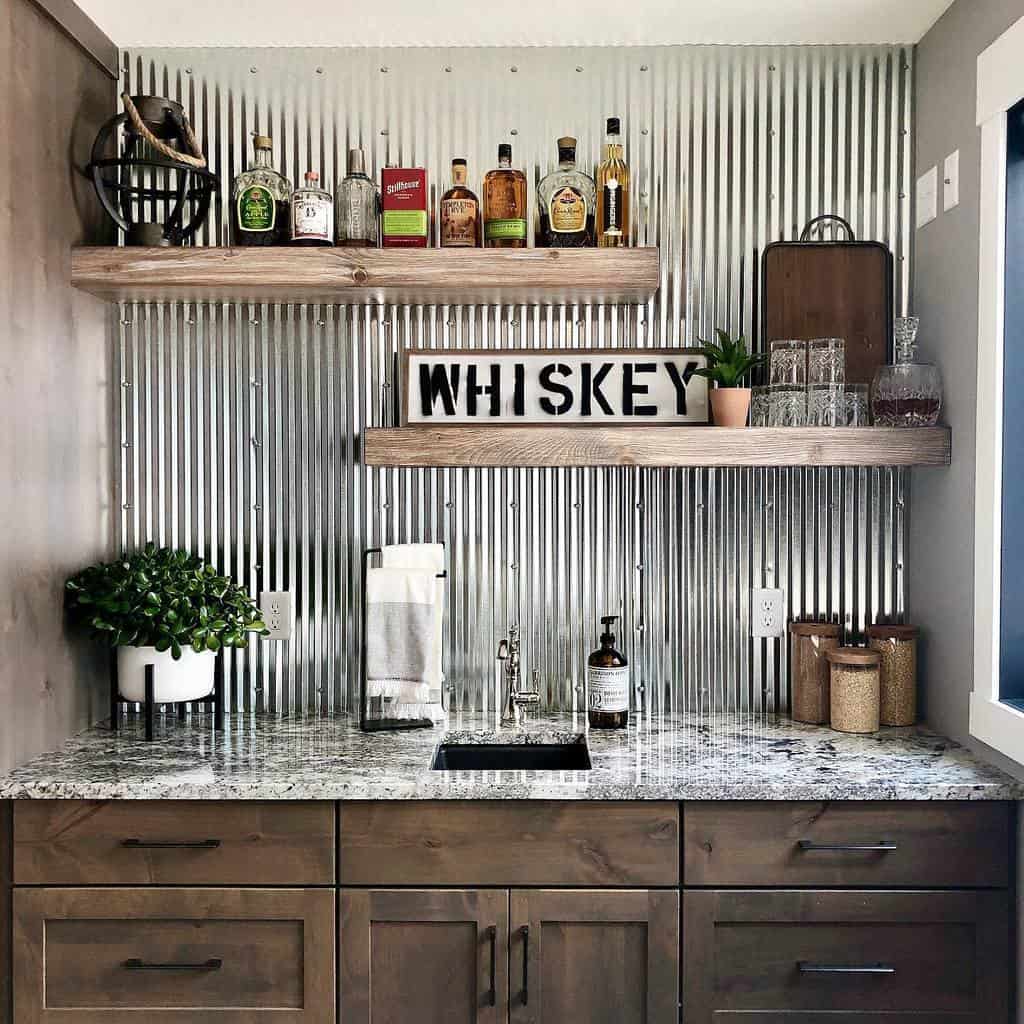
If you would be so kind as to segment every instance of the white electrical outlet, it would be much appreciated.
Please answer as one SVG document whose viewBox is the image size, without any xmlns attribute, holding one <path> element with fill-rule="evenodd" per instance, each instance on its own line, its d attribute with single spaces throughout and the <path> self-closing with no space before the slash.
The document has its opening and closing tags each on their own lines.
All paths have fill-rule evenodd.
<svg viewBox="0 0 1024 1024">
<path fill-rule="evenodd" d="M 751 593 L 751 636 L 755 638 L 776 638 L 784 635 L 784 592 L 780 589 L 772 589 L 752 588 Z"/>
<path fill-rule="evenodd" d="M 260 593 L 259 607 L 265 624 L 269 632 L 265 639 L 276 640 L 284 640 L 292 638 L 294 615 L 292 596 L 289 591 L 265 591 Z"/>
</svg>

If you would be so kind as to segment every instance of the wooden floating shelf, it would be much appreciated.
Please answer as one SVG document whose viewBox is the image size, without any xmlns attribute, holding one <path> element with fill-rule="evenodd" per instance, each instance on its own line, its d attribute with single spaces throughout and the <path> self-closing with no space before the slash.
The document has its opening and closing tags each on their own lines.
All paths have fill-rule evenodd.
<svg viewBox="0 0 1024 1024">
<path fill-rule="evenodd" d="M 416 427 L 369 429 L 363 434 L 363 462 L 375 466 L 456 467 L 640 466 L 661 467 L 854 466 L 948 466 L 951 449 L 950 429 L 943 427 L 915 428 L 773 428 L 729 429 L 709 427 L 549 427 L 545 426 L 465 427 Z"/>
<path fill-rule="evenodd" d="M 648 301 L 659 289 L 660 259 L 658 248 L 614 249 L 375 249 L 262 247 L 214 248 L 77 247 L 71 251 L 71 281 L 74 287 L 112 301 L 239 301 L 284 303 L 493 304 L 638 303 Z"/>
</svg>

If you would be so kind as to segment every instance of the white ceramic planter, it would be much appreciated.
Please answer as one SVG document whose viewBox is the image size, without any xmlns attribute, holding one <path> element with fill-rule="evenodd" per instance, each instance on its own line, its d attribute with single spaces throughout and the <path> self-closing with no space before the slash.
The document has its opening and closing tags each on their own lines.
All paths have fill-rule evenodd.
<svg viewBox="0 0 1024 1024">
<path fill-rule="evenodd" d="M 145 700 L 145 664 L 154 664 L 154 701 L 162 703 L 196 700 L 209 696 L 213 692 L 216 653 L 211 651 L 196 652 L 190 647 L 183 647 L 180 659 L 174 661 L 170 651 L 160 652 L 154 647 L 123 646 L 118 648 L 118 689 L 123 700 L 141 702 Z"/>
</svg>

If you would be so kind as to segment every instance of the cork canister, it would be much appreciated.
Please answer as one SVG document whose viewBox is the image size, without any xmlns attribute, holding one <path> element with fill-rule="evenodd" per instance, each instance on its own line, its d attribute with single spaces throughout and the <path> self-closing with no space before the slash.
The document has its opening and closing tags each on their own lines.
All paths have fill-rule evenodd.
<svg viewBox="0 0 1024 1024">
<path fill-rule="evenodd" d="M 880 654 L 880 724 L 887 726 L 910 726 L 915 724 L 917 717 L 917 646 L 919 631 L 916 626 L 897 624 L 877 624 L 868 627 L 867 634 L 870 648 Z"/>
<path fill-rule="evenodd" d="M 791 639 L 790 675 L 791 681 L 791 717 L 796 721 L 813 724 L 827 724 L 830 719 L 830 667 L 826 657 L 827 652 L 840 647 L 840 626 L 832 623 L 806 622 L 792 622 L 789 627 Z"/>
<path fill-rule="evenodd" d="M 831 666 L 830 681 L 831 727 L 838 731 L 853 733 L 872 733 L 878 730 L 880 722 L 880 656 L 877 651 L 856 647 L 842 647 L 827 652 L 826 656 Z"/>
</svg>

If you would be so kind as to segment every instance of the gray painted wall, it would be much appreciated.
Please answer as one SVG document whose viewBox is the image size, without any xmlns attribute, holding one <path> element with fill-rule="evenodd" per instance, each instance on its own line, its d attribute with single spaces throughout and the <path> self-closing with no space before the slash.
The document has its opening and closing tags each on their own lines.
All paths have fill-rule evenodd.
<svg viewBox="0 0 1024 1024">
<path fill-rule="evenodd" d="M 0 7 L 0 51 L 18 56 L 0 67 L 0 136 L 9 141 L 0 186 L 0 405 L 5 429 L 0 434 L 0 719 L 0 772 L 57 743 L 103 714 L 102 659 L 94 646 L 66 635 L 62 609 L 63 581 L 68 572 L 110 551 L 110 357 L 107 308 L 96 299 L 72 291 L 68 283 L 68 255 L 71 244 L 107 237 L 91 187 L 69 164 L 85 162 L 98 127 L 115 108 L 115 82 L 29 0 L 9 0 Z"/>
<path fill-rule="evenodd" d="M 969 696 L 973 683 L 973 560 L 979 207 L 980 203 L 980 133 L 975 123 L 976 57 L 1024 13 L 1024 0 L 958 0 L 919 43 L 916 62 L 916 166 L 918 175 L 937 163 L 941 175 L 945 156 L 960 149 L 960 205 L 917 232 L 913 269 L 915 310 L 921 317 L 922 357 L 938 362 L 944 379 L 946 402 L 944 418 L 953 429 L 953 462 L 949 471 L 916 471 L 912 483 L 913 528 L 908 539 L 910 572 L 906 581 L 909 615 L 923 626 L 921 677 L 926 680 L 925 715 L 930 726 L 962 742 L 969 742 Z M 1011 769 L 999 755 L 985 747 L 983 754 Z"/>
</svg>

